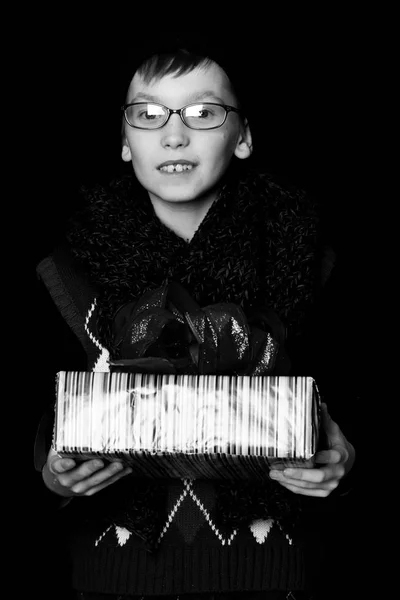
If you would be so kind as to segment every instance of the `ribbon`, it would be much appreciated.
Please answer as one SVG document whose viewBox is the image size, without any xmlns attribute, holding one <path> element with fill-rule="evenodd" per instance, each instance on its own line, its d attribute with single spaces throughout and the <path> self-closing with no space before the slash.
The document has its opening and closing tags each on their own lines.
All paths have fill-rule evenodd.
<svg viewBox="0 0 400 600">
<path fill-rule="evenodd" d="M 269 374 L 274 367 L 279 350 L 284 346 L 284 328 L 278 316 L 268 308 L 259 310 L 249 322 L 240 306 L 232 303 L 222 303 L 201 307 L 196 302 L 178 282 L 168 282 L 164 286 L 147 292 L 137 301 L 126 304 L 117 311 L 113 324 L 116 359 L 109 362 L 112 370 L 147 373 L 206 374 Z"/>
</svg>

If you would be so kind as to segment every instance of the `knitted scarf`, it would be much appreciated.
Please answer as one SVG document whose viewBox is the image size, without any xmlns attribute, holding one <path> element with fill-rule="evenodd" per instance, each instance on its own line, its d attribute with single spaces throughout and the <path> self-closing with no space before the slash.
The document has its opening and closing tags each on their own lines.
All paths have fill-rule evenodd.
<svg viewBox="0 0 400 600">
<path fill-rule="evenodd" d="M 300 190 L 284 188 L 273 181 L 267 173 L 248 172 L 235 168 L 228 172 L 218 199 L 209 210 L 190 243 L 179 237 L 160 222 L 156 215 L 147 195 L 130 176 L 121 177 L 106 186 L 99 185 L 92 189 L 82 188 L 84 203 L 82 209 L 72 222 L 67 237 L 77 263 L 98 290 L 98 324 L 101 341 L 112 351 L 113 338 L 112 321 L 117 310 L 132 300 L 136 300 L 147 291 L 163 285 L 170 279 L 180 282 L 201 306 L 222 302 L 231 302 L 241 306 L 248 318 L 257 308 L 268 306 L 278 314 L 291 334 L 300 333 L 307 312 L 312 304 L 320 282 L 317 242 L 317 215 L 315 203 Z"/>
</svg>

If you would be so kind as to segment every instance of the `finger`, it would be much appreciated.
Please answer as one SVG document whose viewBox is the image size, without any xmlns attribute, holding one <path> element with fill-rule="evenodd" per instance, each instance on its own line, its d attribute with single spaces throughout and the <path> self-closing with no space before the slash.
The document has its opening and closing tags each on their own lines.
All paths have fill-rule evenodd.
<svg viewBox="0 0 400 600">
<path fill-rule="evenodd" d="M 76 464 L 74 460 L 70 458 L 65 458 L 61 456 L 52 448 L 50 448 L 47 459 L 47 466 L 48 470 L 52 475 L 56 475 L 63 472 L 73 468 Z"/>
<path fill-rule="evenodd" d="M 76 467 L 76 463 L 73 459 L 65 458 L 58 458 L 50 462 L 49 469 L 52 474 L 56 475 L 61 474 L 72 469 Z"/>
<path fill-rule="evenodd" d="M 85 461 L 75 468 L 67 472 L 62 473 L 58 475 L 58 481 L 62 486 L 70 488 L 77 483 L 90 477 L 95 473 L 103 469 L 104 467 L 104 462 L 99 459 L 94 459 Z"/>
<path fill-rule="evenodd" d="M 101 484 L 88 490 L 84 495 L 86 496 L 90 496 L 96 493 L 114 483 L 120 479 L 132 473 L 132 468 L 127 466 L 124 470 L 110 478 Z"/>
<path fill-rule="evenodd" d="M 343 455 L 347 454 L 344 448 L 342 450 L 336 447 L 328 450 L 323 450 L 316 453 L 314 459 L 316 464 L 337 464 L 344 461 L 347 458 Z"/>
<path fill-rule="evenodd" d="M 343 477 L 345 470 L 342 465 L 334 465 L 323 468 L 307 469 L 286 469 L 283 471 L 271 471 L 269 476 L 273 479 L 280 482 L 289 482 L 302 487 L 314 487 L 320 485 L 325 482 L 329 482 L 333 480 L 339 480 Z"/>
<path fill-rule="evenodd" d="M 289 483 L 280 482 L 283 487 L 296 494 L 301 495 L 315 497 L 327 497 L 337 487 L 337 483 L 331 482 L 329 486 L 323 487 L 309 488 L 305 488 Z"/>
<path fill-rule="evenodd" d="M 291 479 L 295 482 L 300 481 L 304 481 L 310 483 L 321 483 L 328 477 L 324 469 L 310 469 L 292 468 L 281 471 L 276 471 L 272 470 L 270 473 L 271 478 L 281 482 L 283 481 L 287 481 Z"/>
<path fill-rule="evenodd" d="M 315 489 L 319 488 L 324 489 L 334 489 L 338 484 L 341 478 L 341 477 L 332 472 L 325 474 L 325 478 L 321 481 L 299 480 L 292 478 L 288 478 L 283 476 L 279 479 L 276 479 L 277 482 L 285 486 L 289 485 L 297 488 L 308 489 Z"/>
<path fill-rule="evenodd" d="M 87 477 L 78 481 L 73 485 L 71 489 L 74 493 L 79 494 L 84 494 L 92 488 L 94 488 L 98 486 L 120 474 L 124 467 L 120 462 L 114 462 L 109 465 L 91 474 Z"/>
<path fill-rule="evenodd" d="M 123 477 L 133 472 L 130 466 L 125 468 L 119 463 L 114 463 L 88 479 L 87 479 L 76 484 L 72 489 L 73 492 L 82 496 L 91 496 L 96 493 L 114 483 Z"/>
</svg>

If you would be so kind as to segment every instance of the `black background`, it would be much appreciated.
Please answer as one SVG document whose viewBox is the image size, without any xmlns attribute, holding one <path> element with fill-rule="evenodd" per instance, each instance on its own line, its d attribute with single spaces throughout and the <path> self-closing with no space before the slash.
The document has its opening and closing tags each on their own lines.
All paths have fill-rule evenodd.
<svg viewBox="0 0 400 600">
<path fill-rule="evenodd" d="M 268 101 L 269 118 L 253 128 L 253 140 L 261 163 L 316 196 L 330 226 L 337 253 L 343 295 L 349 304 L 348 322 L 344 323 L 339 335 L 354 348 L 354 377 L 366 376 L 370 349 L 364 314 L 368 311 L 369 282 L 365 279 L 365 257 L 369 234 L 367 223 L 372 211 L 370 180 L 378 152 L 373 142 L 374 122 L 371 116 L 379 83 L 376 65 L 379 40 L 359 17 L 350 20 L 341 15 L 325 14 L 295 22 L 267 20 L 253 34 L 252 27 L 260 22 L 256 17 L 238 22 L 231 33 L 217 31 L 223 42 L 239 44 L 248 58 L 254 102 L 258 104 Z M 69 19 L 57 18 L 48 22 L 37 20 L 25 29 L 19 40 L 21 56 L 13 98 L 18 114 L 10 120 L 15 132 L 17 151 L 15 162 L 16 172 L 10 204 L 20 220 L 23 263 L 12 267 L 22 285 L 17 356 L 13 361 L 18 372 L 23 365 L 33 380 L 49 352 L 41 335 L 39 298 L 34 266 L 51 248 L 66 217 L 75 206 L 79 186 L 109 179 L 127 168 L 120 158 L 120 96 L 116 97 L 117 77 L 115 67 L 130 35 L 124 14 L 118 24 L 82 24 L 77 15 Z M 26 538 L 27 522 L 35 523 L 30 538 L 17 562 L 30 562 L 35 573 L 30 590 L 44 590 L 51 597 L 59 572 L 58 560 L 49 544 L 53 543 L 40 509 L 37 483 L 33 484 L 27 499 L 25 478 L 18 476 L 25 504 L 22 520 L 23 532 L 17 537 L 19 554 L 21 536 Z M 37 391 L 30 395 L 21 436 L 28 440 L 25 458 L 29 466 L 38 408 L 42 401 Z M 355 552 L 365 558 L 364 536 L 360 536 L 362 508 L 357 505 L 349 517 L 356 520 L 347 540 L 346 561 Z M 360 571 L 355 568 L 355 577 L 349 584 L 351 591 L 360 584 Z M 347 576 L 353 569 L 348 564 L 344 572 Z M 26 367 L 26 353 L 31 357 Z"/>
</svg>

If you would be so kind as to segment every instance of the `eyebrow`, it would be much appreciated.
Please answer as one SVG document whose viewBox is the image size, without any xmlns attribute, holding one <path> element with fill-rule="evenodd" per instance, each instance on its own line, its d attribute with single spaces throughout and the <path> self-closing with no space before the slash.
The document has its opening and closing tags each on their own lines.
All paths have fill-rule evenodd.
<svg viewBox="0 0 400 600">
<path fill-rule="evenodd" d="M 208 90 L 201 92 L 196 92 L 187 96 L 187 103 L 195 102 L 208 98 L 212 97 L 218 102 L 224 104 L 224 100 L 220 97 L 212 90 Z M 138 92 L 130 102 L 133 103 L 139 101 L 148 101 L 163 104 L 163 102 L 160 97 L 156 96 L 143 92 Z"/>
</svg>

